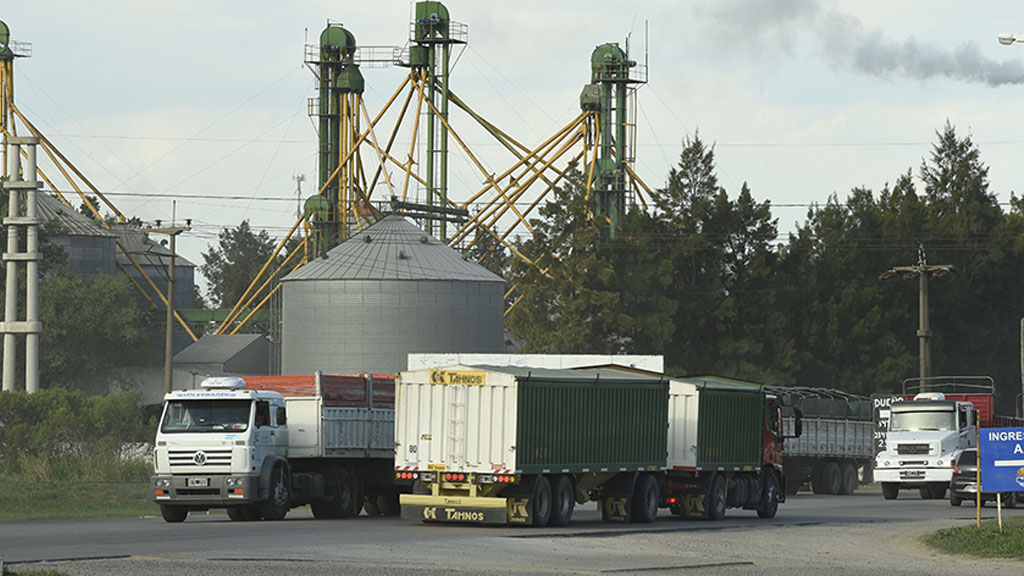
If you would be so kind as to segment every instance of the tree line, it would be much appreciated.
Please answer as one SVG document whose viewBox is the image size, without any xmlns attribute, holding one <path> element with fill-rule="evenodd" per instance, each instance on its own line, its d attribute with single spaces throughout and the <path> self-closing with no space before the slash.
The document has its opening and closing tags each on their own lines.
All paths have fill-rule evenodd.
<svg viewBox="0 0 1024 576">
<path fill-rule="evenodd" d="M 1013 197 L 1005 207 L 989 189 L 988 171 L 974 142 L 947 122 L 938 132 L 929 157 L 876 191 L 861 187 L 809 207 L 804 221 L 782 237 L 769 200 L 758 201 L 746 183 L 730 194 L 717 180 L 714 147 L 696 134 L 685 139 L 678 162 L 650 198 L 650 210 L 632 204 L 613 240 L 607 237 L 602 220 L 594 218 L 583 171 L 574 166 L 531 223 L 536 233 L 515 246 L 534 263 L 528 264 L 485 240 L 471 253 L 508 280 L 519 300 L 506 320 L 525 352 L 564 353 L 661 354 L 669 374 L 716 374 L 780 385 L 822 386 L 862 393 L 898 391 L 902 379 L 918 375 L 918 293 L 916 281 L 878 278 L 886 269 L 916 264 L 922 251 L 930 264 L 952 264 L 957 272 L 930 282 L 933 375 L 993 375 L 1006 412 L 1020 389 L 1020 322 L 1024 309 L 1014 294 L 1024 272 L 1019 263 L 1024 245 L 1023 200 Z M 49 386 L 78 388 L 89 373 L 149 357 L 157 319 L 137 310 L 128 281 L 115 276 L 81 280 L 59 272 L 62 256 L 57 249 L 42 261 L 48 268 L 40 291 L 44 324 L 41 370 Z M 237 228 L 226 228 L 204 254 L 200 269 L 210 282 L 205 301 L 220 308 L 233 306 L 277 244 L 274 239 L 243 221 Z"/>
<path fill-rule="evenodd" d="M 731 195 L 717 180 L 713 147 L 696 135 L 686 138 L 678 164 L 671 169 L 665 186 L 653 192 L 653 209 L 630 208 L 613 240 L 607 236 L 586 197 L 584 173 L 576 168 L 531 223 L 537 232 L 516 246 L 535 266 L 518 259 L 496 258 L 493 265 L 523 297 L 506 318 L 510 329 L 520 338 L 526 353 L 661 354 L 669 374 L 717 374 L 772 384 L 829 387 L 862 394 L 899 391 L 904 378 L 918 376 L 918 284 L 901 278 L 881 279 L 880 274 L 896 266 L 917 265 L 923 255 L 930 264 L 953 264 L 956 273 L 930 281 L 932 375 L 992 375 L 998 383 L 1002 410 L 1010 413 L 1020 388 L 1020 324 L 1024 309 L 1014 290 L 1024 282 L 1024 219 L 1021 200 L 1014 196 L 1005 209 L 989 189 L 988 172 L 976 144 L 947 122 L 916 173 L 909 169 L 878 191 L 854 188 L 844 200 L 833 194 L 825 203 L 810 205 L 804 222 L 782 239 L 768 200 L 757 201 L 746 183 Z"/>
</svg>

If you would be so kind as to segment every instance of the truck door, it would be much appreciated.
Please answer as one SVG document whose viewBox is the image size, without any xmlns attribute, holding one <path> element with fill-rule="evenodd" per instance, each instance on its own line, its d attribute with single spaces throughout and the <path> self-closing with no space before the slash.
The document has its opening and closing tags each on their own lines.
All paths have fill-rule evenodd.
<svg viewBox="0 0 1024 576">
<path fill-rule="evenodd" d="M 256 461 L 260 462 L 267 456 L 271 454 L 284 456 L 287 445 L 287 435 L 278 435 L 279 427 L 275 421 L 276 414 L 270 402 L 263 400 L 256 400 L 253 420 L 254 424 L 253 434 L 254 456 Z M 284 444 L 281 444 L 282 436 Z"/>
</svg>

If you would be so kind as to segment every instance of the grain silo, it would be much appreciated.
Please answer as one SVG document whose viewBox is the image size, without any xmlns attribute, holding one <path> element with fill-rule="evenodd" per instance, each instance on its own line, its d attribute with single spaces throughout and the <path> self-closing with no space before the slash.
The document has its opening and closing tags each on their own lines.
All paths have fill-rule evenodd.
<svg viewBox="0 0 1024 576">
<path fill-rule="evenodd" d="M 504 280 L 445 245 L 399 215 L 390 215 L 329 251 L 325 257 L 317 258 L 282 280 L 282 374 L 300 374 L 318 371 L 341 373 L 362 372 L 390 373 L 406 369 L 407 354 L 433 352 L 504 352 L 503 311 Z"/>
</svg>

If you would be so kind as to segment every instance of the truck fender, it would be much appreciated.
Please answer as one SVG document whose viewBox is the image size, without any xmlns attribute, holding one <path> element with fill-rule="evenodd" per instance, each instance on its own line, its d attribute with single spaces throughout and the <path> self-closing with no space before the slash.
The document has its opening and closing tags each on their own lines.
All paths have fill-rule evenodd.
<svg viewBox="0 0 1024 576">
<path fill-rule="evenodd" d="M 290 479 L 290 469 L 288 461 L 286 459 L 276 455 L 268 455 L 263 460 L 261 464 L 259 479 L 258 496 L 258 500 L 262 501 L 269 498 L 270 484 L 274 468 L 278 466 L 283 467 L 285 478 Z"/>
<path fill-rule="evenodd" d="M 776 483 L 778 489 L 776 493 L 776 500 L 780 503 L 786 502 L 786 483 L 787 477 L 779 467 L 773 464 L 767 464 L 762 469 L 761 480 L 760 484 L 761 488 L 761 492 L 763 495 L 767 487 L 769 476 L 774 476 Z"/>
<path fill-rule="evenodd" d="M 602 491 L 605 496 L 614 496 L 631 497 L 633 493 L 634 487 L 639 476 L 639 472 L 623 472 L 618 474 L 609 481 L 602 487 Z"/>
</svg>

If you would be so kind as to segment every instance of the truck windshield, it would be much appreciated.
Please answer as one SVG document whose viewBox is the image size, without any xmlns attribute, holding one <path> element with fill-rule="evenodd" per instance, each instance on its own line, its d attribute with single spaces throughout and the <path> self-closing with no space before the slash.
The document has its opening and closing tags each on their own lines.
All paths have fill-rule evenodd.
<svg viewBox="0 0 1024 576">
<path fill-rule="evenodd" d="M 947 431 L 956 430 L 955 413 L 951 411 L 894 411 L 891 415 L 891 429 L 911 431 L 920 430 Z"/>
<path fill-rule="evenodd" d="M 161 426 L 161 431 L 165 433 L 243 431 L 248 428 L 251 405 L 251 400 L 173 400 L 168 403 Z"/>
</svg>

